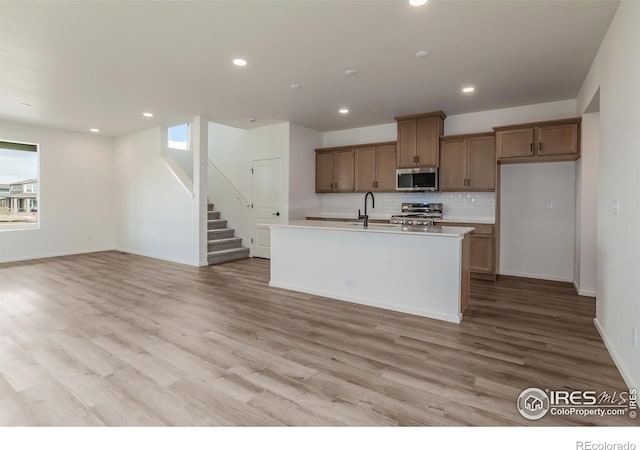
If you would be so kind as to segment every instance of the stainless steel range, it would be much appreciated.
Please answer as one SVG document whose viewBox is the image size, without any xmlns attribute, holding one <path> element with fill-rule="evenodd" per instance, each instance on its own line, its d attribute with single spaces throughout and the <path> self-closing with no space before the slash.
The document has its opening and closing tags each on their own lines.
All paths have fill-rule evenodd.
<svg viewBox="0 0 640 450">
<path fill-rule="evenodd" d="M 402 203 L 402 213 L 391 217 L 390 223 L 395 224 L 415 226 L 433 226 L 435 219 L 442 219 L 442 203 Z"/>
</svg>

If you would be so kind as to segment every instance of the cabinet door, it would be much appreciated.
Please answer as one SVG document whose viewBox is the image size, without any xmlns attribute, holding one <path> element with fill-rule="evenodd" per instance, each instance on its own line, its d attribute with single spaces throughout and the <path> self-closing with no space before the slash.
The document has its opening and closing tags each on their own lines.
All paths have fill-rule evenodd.
<svg viewBox="0 0 640 450">
<path fill-rule="evenodd" d="M 567 124 L 541 127 L 536 128 L 537 150 L 538 155 L 574 154 L 578 153 L 578 124 Z"/>
<path fill-rule="evenodd" d="M 416 119 L 408 119 L 404 120 L 398 121 L 397 152 L 397 167 L 414 167 L 416 164 L 416 152 L 417 148 L 416 133 Z"/>
<path fill-rule="evenodd" d="M 333 192 L 334 152 L 316 152 L 316 192 Z"/>
<path fill-rule="evenodd" d="M 376 165 L 376 150 L 374 146 L 358 148 L 355 151 L 355 161 L 356 166 L 355 173 L 355 188 L 356 192 L 365 192 L 373 190 L 375 187 L 376 173 L 375 163 Z"/>
<path fill-rule="evenodd" d="M 355 187 L 354 178 L 354 152 L 353 148 L 348 150 L 336 150 L 334 153 L 334 191 L 339 192 L 353 192 Z"/>
<path fill-rule="evenodd" d="M 439 142 L 441 133 L 439 123 L 441 119 L 437 116 L 418 118 L 416 124 L 417 148 L 417 166 L 438 166 L 439 150 Z"/>
<path fill-rule="evenodd" d="M 441 143 L 440 170 L 440 191 L 457 191 L 466 190 L 467 168 L 467 142 L 465 139 L 445 141 Z"/>
<path fill-rule="evenodd" d="M 468 139 L 468 179 L 467 186 L 469 190 L 485 190 L 490 191 L 496 189 L 496 168 L 497 164 L 495 146 L 495 137 L 477 137 Z"/>
<path fill-rule="evenodd" d="M 474 232 L 471 236 L 471 255 L 470 270 L 476 272 L 493 273 L 493 236 L 483 235 L 479 235 Z"/>
<path fill-rule="evenodd" d="M 534 128 L 525 128 L 523 129 L 519 129 L 499 131 L 496 132 L 496 146 L 498 159 L 514 157 L 527 157 L 533 155 L 534 133 Z"/>
<path fill-rule="evenodd" d="M 383 191 L 395 191 L 396 187 L 396 145 L 385 145 L 381 146 L 376 146 L 376 180 L 376 190 Z"/>
</svg>

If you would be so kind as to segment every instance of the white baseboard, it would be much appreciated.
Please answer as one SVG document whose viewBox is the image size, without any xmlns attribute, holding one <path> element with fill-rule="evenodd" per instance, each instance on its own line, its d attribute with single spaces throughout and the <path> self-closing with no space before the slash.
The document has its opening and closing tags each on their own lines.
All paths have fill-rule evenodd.
<svg viewBox="0 0 640 450">
<path fill-rule="evenodd" d="M 597 318 L 594 318 L 594 324 L 602 339 L 604 344 L 613 360 L 621 375 L 624 381 L 629 389 L 634 388 L 640 387 L 640 383 L 636 382 L 611 343 L 599 322 Z"/>
<path fill-rule="evenodd" d="M 199 261 L 185 260 L 169 257 L 164 256 L 151 253 L 145 252 L 136 251 L 127 249 L 118 248 L 114 250 L 121 252 L 160 260 L 175 263 L 192 266 L 193 267 L 202 267 Z"/>
<path fill-rule="evenodd" d="M 349 296 L 321 290 L 307 288 L 285 283 L 270 281 L 269 286 L 293 291 L 302 292 L 318 296 L 327 297 L 333 299 L 354 303 L 410 314 L 451 322 L 458 324 L 462 318 L 462 314 L 444 314 L 432 311 L 426 310 L 402 307 L 396 305 L 377 302 L 365 299 L 359 297 Z"/>
<path fill-rule="evenodd" d="M 595 291 L 580 289 L 579 285 L 574 281 L 573 286 L 578 295 L 582 296 L 591 297 L 595 298 L 597 295 Z"/>
<path fill-rule="evenodd" d="M 539 279 L 544 280 L 565 282 L 569 282 L 573 283 L 573 277 L 560 277 L 552 275 L 539 274 L 510 271 L 500 270 L 499 275 L 511 276 L 527 278 Z"/>
<path fill-rule="evenodd" d="M 77 255 L 84 254 L 103 252 L 108 251 L 112 251 L 114 250 L 113 246 L 108 248 L 99 248 L 93 249 L 81 250 L 62 252 L 58 252 L 46 253 L 35 255 L 31 255 L 22 257 L 0 258 L 0 263 L 7 263 L 25 261 L 58 257 Z"/>
</svg>

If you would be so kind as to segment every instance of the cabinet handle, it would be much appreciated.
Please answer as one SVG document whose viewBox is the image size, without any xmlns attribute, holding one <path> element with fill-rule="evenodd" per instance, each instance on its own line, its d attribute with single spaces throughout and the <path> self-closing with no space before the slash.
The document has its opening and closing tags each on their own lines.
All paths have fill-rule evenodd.
<svg viewBox="0 0 640 450">
<path fill-rule="evenodd" d="M 530 154 L 533 154 L 533 150 L 534 152 L 533 147 L 534 149 L 533 145 L 534 145 L 532 141 L 530 144 Z"/>
<path fill-rule="evenodd" d="M 543 146 L 542 142 L 539 142 L 539 153 L 542 153 L 542 144 Z"/>
<path fill-rule="evenodd" d="M 337 191 L 338 187 L 338 183 L 337 182 L 333 184 L 335 184 L 335 187 L 334 187 Z"/>
<path fill-rule="evenodd" d="M 419 163 L 420 161 L 420 157 L 418 154 L 416 157 L 416 162 Z"/>
</svg>

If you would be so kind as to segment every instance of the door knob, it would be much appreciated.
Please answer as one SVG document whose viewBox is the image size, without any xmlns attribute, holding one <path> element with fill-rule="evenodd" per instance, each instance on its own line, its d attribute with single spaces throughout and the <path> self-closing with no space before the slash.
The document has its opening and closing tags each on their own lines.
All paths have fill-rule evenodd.
<svg viewBox="0 0 640 450">
<path fill-rule="evenodd" d="M 274 216 L 280 216 L 280 213 L 278 212 L 271 214 Z"/>
</svg>

